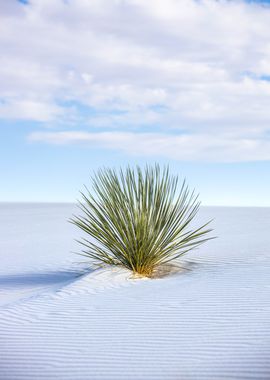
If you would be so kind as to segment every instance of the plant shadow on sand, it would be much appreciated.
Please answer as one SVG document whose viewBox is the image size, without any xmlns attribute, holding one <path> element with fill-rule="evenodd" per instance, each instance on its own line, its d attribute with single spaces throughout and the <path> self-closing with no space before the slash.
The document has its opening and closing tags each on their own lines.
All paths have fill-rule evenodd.
<svg viewBox="0 0 270 380">
<path fill-rule="evenodd" d="M 6 289 L 4 288 L 14 289 L 24 287 L 43 287 L 51 286 L 68 282 L 97 271 L 102 268 L 93 268 L 89 267 L 80 270 L 66 271 L 51 271 L 32 273 L 14 274 L 4 275 L 0 276 L 0 289 Z M 180 265 L 176 264 L 165 264 L 156 268 L 152 275 L 149 279 L 156 279 L 163 278 L 184 273 L 191 271 L 193 267 L 198 265 L 198 263 L 190 261 L 186 261 Z M 137 274 L 131 273 L 131 279 L 139 279 L 144 277 Z M 110 270 L 111 266 L 106 266 L 107 269 Z"/>
<path fill-rule="evenodd" d="M 0 276 L 0 287 L 2 288 L 4 287 L 15 288 L 23 286 L 43 286 L 52 285 L 69 281 L 78 277 L 84 273 L 81 271 L 48 271 L 46 272 L 34 273 L 16 274 L 4 275 Z"/>
</svg>

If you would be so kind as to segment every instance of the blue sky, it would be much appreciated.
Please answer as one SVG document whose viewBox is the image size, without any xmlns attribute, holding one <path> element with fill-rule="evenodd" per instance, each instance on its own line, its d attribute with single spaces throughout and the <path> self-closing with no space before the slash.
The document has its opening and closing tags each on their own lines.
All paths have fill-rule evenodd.
<svg viewBox="0 0 270 380">
<path fill-rule="evenodd" d="M 131 0 L 108 2 L 104 0 L 77 1 L 33 0 L 24 5 L 18 1 L 0 1 L 1 45 L 0 86 L 0 162 L 2 177 L 0 201 L 75 201 L 83 184 L 87 184 L 92 171 L 101 166 L 118 166 L 159 162 L 170 165 L 173 172 L 177 173 L 200 192 L 203 205 L 270 206 L 270 125 L 270 22 L 270 9 L 265 2 L 221 1 Z"/>
</svg>

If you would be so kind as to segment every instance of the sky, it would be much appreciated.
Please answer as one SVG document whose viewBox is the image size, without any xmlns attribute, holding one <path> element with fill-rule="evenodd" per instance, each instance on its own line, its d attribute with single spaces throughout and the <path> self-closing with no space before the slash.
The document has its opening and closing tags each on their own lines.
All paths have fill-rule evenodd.
<svg viewBox="0 0 270 380">
<path fill-rule="evenodd" d="M 270 1 L 218 0 L 74 0 L 0 0 L 0 167 L 1 173 L 0 202 L 75 202 L 84 184 L 89 185 L 91 174 L 100 167 L 118 167 L 158 163 L 170 166 L 171 170 L 198 192 L 203 205 L 242 206 L 270 206 Z"/>
</svg>

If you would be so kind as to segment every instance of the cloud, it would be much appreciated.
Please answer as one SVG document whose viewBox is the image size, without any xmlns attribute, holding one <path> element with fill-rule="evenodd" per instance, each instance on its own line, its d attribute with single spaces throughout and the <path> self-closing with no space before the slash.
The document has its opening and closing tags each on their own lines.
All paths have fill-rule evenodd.
<svg viewBox="0 0 270 380">
<path fill-rule="evenodd" d="M 58 117 L 63 116 L 63 110 L 56 105 L 52 104 L 47 104 L 43 102 L 31 100 L 10 99 L 1 103 L 0 104 L 0 118 L 12 120 L 30 120 L 42 122 L 49 122 L 54 120 Z M 13 111 L 16 110 L 16 112 Z"/>
<path fill-rule="evenodd" d="M 90 147 L 99 147 L 121 151 L 128 154 L 154 157 L 158 156 L 176 160 L 191 161 L 202 160 L 208 162 L 237 162 L 266 160 L 270 160 L 270 142 L 263 139 L 248 139 L 240 138 L 232 140 L 230 136 L 218 136 L 199 134 L 192 136 L 184 134 L 180 135 L 172 135 L 156 133 L 106 132 L 92 133 L 80 131 L 67 131 L 63 132 L 34 132 L 29 137 L 29 141 L 36 142 L 42 142 L 59 145 L 78 144 L 83 144 Z"/>
<path fill-rule="evenodd" d="M 225 160 L 224 156 L 236 161 L 269 159 L 265 151 L 269 143 L 270 117 L 270 41 L 270 7 L 261 4 L 241 1 L 187 0 L 111 0 L 78 0 L 74 1 L 32 0 L 26 5 L 16 2 L 5 2 L 0 0 L 0 45 L 2 53 L 0 60 L 0 118 L 35 120 L 46 126 L 48 122 L 55 130 L 66 125 L 66 133 L 84 133 L 87 138 L 113 133 L 113 148 L 118 150 L 115 138 L 130 138 L 141 148 L 145 144 L 138 139 L 149 137 L 148 151 L 153 155 L 165 155 L 176 159 L 205 160 Z M 138 148 L 136 154 L 148 154 L 146 149 Z M 151 150 L 151 141 L 160 148 Z M 166 146 L 170 144 L 174 147 L 170 153 Z M 110 147 L 109 141 L 100 145 Z M 126 149 L 127 155 L 134 150 Z M 178 145 L 182 153 L 177 153 Z"/>
</svg>

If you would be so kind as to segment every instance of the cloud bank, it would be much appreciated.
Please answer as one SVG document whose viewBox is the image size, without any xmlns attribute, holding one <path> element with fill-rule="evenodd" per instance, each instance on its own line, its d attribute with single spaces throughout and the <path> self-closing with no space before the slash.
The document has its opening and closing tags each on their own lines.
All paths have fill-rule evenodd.
<svg viewBox="0 0 270 380">
<path fill-rule="evenodd" d="M 219 162 L 270 160 L 270 22 L 270 8 L 261 4 L 241 1 L 187 0 L 78 0 L 74 1 L 54 0 L 30 0 L 27 5 L 14 1 L 7 2 L 0 0 L 0 43 L 2 52 L 0 66 L 1 93 L 0 98 L 0 118 L 12 120 L 26 120 L 38 122 L 40 127 L 28 137 L 32 141 L 41 141 L 49 143 L 98 145 L 104 148 L 121 150 L 128 154 L 173 158 L 179 160 L 201 160 Z"/>
</svg>

